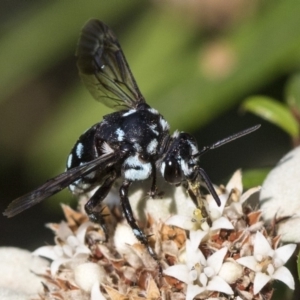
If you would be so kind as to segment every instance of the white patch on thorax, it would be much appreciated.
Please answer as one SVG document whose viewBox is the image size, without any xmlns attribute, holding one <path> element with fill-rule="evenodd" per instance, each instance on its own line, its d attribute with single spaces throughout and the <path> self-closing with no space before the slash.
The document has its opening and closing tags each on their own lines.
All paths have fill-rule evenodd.
<svg viewBox="0 0 300 300">
<path fill-rule="evenodd" d="M 169 125 L 165 119 L 161 117 L 160 117 L 159 121 L 161 126 L 163 130 L 164 131 L 169 130 Z"/>
<path fill-rule="evenodd" d="M 117 136 L 117 140 L 119 141 L 123 141 L 124 139 L 125 133 L 122 129 L 118 128 L 115 133 Z"/>
<path fill-rule="evenodd" d="M 152 171 L 152 167 L 150 163 L 144 163 L 139 160 L 138 155 L 137 153 L 135 156 L 131 156 L 126 159 L 123 164 L 124 170 L 125 168 L 124 175 L 125 179 L 133 181 L 145 180 L 146 179 L 150 176 Z M 137 168 L 139 169 L 134 169 Z"/>
<path fill-rule="evenodd" d="M 78 143 L 76 147 L 76 154 L 79 159 L 82 158 L 83 151 L 84 147 L 82 143 Z"/>
<path fill-rule="evenodd" d="M 153 139 L 147 146 L 147 153 L 151 154 L 155 154 L 157 149 L 158 142 L 157 139 Z"/>
<path fill-rule="evenodd" d="M 136 112 L 136 109 L 132 109 L 128 111 L 123 114 L 122 117 L 125 117 Z"/>
<path fill-rule="evenodd" d="M 158 136 L 159 134 L 159 132 L 155 129 L 157 129 L 157 125 L 155 124 L 151 124 L 153 125 L 148 125 L 150 129 L 154 134 Z"/>
<path fill-rule="evenodd" d="M 157 110 L 153 108 L 148 108 L 148 111 L 156 115 L 158 115 L 159 114 Z"/>
<path fill-rule="evenodd" d="M 133 146 L 137 152 L 142 152 L 142 148 L 140 144 L 136 143 L 135 142 Z"/>
<path fill-rule="evenodd" d="M 179 131 L 177 130 L 175 130 L 172 136 L 173 138 L 177 138 L 179 135 Z"/>
</svg>

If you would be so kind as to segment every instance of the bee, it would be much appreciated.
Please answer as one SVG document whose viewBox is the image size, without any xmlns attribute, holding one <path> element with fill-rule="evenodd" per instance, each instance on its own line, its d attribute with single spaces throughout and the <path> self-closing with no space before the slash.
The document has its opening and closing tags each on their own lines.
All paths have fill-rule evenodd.
<svg viewBox="0 0 300 300">
<path fill-rule="evenodd" d="M 97 188 L 95 192 L 85 205 L 85 210 L 90 220 L 101 225 L 107 240 L 108 232 L 102 212 L 101 203 L 106 197 L 117 179 L 121 178 L 122 182 L 119 189 L 120 202 L 125 217 L 137 239 L 144 245 L 152 257 L 158 261 L 157 255 L 148 243 L 148 238 L 138 226 L 134 217 L 129 200 L 129 192 L 131 184 L 135 181 L 142 181 L 150 178 L 152 181 L 149 193 L 154 198 L 157 193 L 156 180 L 157 172 L 160 172 L 165 181 L 176 186 L 183 184 L 187 189 L 197 207 L 200 207 L 203 217 L 209 217 L 200 199 L 200 182 L 204 183 L 207 189 L 220 207 L 221 202 L 207 174 L 199 165 L 199 157 L 209 151 L 250 133 L 258 129 L 260 125 L 257 125 L 230 136 L 200 150 L 194 137 L 184 132 L 176 131 L 171 135 L 169 131 L 169 124 L 159 112 L 147 104 L 137 85 L 126 60 L 120 45 L 113 31 L 101 21 L 92 19 L 83 27 L 76 52 L 78 69 L 81 79 L 94 98 L 116 111 L 104 116 L 102 121 L 94 125 L 80 136 L 67 159 L 67 167 L 65 172 L 51 179 L 33 191 L 14 200 L 4 212 L 5 216 L 12 217 L 68 187 L 72 193 L 76 195 L 85 194 Z"/>
</svg>

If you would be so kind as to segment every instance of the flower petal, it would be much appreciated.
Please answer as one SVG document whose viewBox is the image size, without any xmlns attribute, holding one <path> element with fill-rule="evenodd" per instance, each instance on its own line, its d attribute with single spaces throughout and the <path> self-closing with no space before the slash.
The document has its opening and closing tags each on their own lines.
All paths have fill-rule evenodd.
<svg viewBox="0 0 300 300">
<path fill-rule="evenodd" d="M 230 221 L 225 217 L 221 217 L 216 220 L 214 221 L 213 222 L 211 229 L 211 230 L 224 229 L 230 229 L 228 230 L 234 229 L 234 227 Z"/>
<path fill-rule="evenodd" d="M 59 257 L 55 251 L 53 246 L 43 246 L 37 249 L 33 252 L 32 251 L 32 255 L 45 257 L 46 258 L 53 260 L 57 259 Z"/>
<path fill-rule="evenodd" d="M 101 292 L 99 287 L 99 283 L 97 282 L 95 282 L 92 287 L 91 292 L 91 300 L 106 300 L 106 299 Z"/>
<path fill-rule="evenodd" d="M 65 256 L 70 257 L 74 256 L 73 255 L 73 250 L 71 246 L 66 244 L 62 246 L 63 251 L 65 255 Z"/>
<path fill-rule="evenodd" d="M 87 246 L 83 245 L 79 245 L 81 246 L 77 247 L 75 252 L 73 256 L 75 257 L 81 254 L 83 254 L 90 255 L 91 253 L 91 251 Z"/>
<path fill-rule="evenodd" d="M 73 248 L 77 247 L 80 244 L 78 238 L 73 235 L 71 235 L 67 237 L 66 240 L 66 244 Z"/>
<path fill-rule="evenodd" d="M 222 205 L 218 206 L 215 200 L 212 196 L 213 195 L 208 194 L 206 197 L 206 202 L 208 206 L 208 209 L 206 210 L 210 211 L 210 217 L 213 219 L 217 218 L 222 215 L 224 208 L 228 199 L 228 195 L 227 194 L 223 194 L 219 195 L 219 198 L 221 202 L 221 204 Z"/>
<path fill-rule="evenodd" d="M 226 190 L 230 193 L 233 188 L 238 189 L 238 190 L 241 194 L 243 190 L 242 179 L 242 174 L 240 169 L 236 171 L 235 172 L 230 179 L 226 186 Z"/>
<path fill-rule="evenodd" d="M 257 262 L 255 258 L 253 257 L 255 256 L 247 256 L 240 258 L 235 261 L 244 266 L 245 266 L 250 269 L 254 271 L 256 271 Z"/>
<path fill-rule="evenodd" d="M 267 275 L 266 274 L 261 272 L 257 272 L 254 279 L 254 295 L 260 292 L 260 291 L 271 279 L 271 277 Z"/>
<path fill-rule="evenodd" d="M 50 269 L 52 277 L 53 276 L 55 276 L 61 265 L 66 263 L 70 261 L 70 259 L 68 258 L 63 258 L 55 260 L 51 263 Z"/>
<path fill-rule="evenodd" d="M 164 274 L 178 279 L 179 280 L 188 284 L 189 282 L 189 274 L 187 266 L 182 264 L 177 265 L 171 266 L 164 270 L 163 272 Z"/>
<path fill-rule="evenodd" d="M 295 284 L 294 279 L 291 273 L 286 267 L 282 266 L 283 267 L 278 268 L 273 275 L 272 278 L 279 280 L 285 283 L 289 288 L 294 290 L 295 288 Z"/>
<path fill-rule="evenodd" d="M 191 285 L 190 283 L 187 287 L 186 298 L 186 300 L 192 300 L 199 294 L 200 294 L 205 291 L 205 288 L 203 288 L 197 285 Z"/>
<path fill-rule="evenodd" d="M 229 207 L 226 210 L 226 215 L 227 215 L 232 218 L 237 218 L 237 216 L 242 216 L 243 214 L 243 208 L 241 202 L 234 202 L 232 203 L 231 203 Z"/>
<path fill-rule="evenodd" d="M 206 260 L 203 254 L 198 248 L 196 249 L 194 249 L 190 246 L 191 242 L 191 241 L 187 239 L 186 244 L 186 256 L 185 260 L 188 267 L 189 268 L 191 269 L 195 264 L 200 263 L 202 264 L 200 265 L 206 265 Z"/>
<path fill-rule="evenodd" d="M 278 259 L 278 258 L 285 264 L 292 255 L 294 252 L 296 248 L 296 244 L 287 244 L 275 250 L 275 254 L 274 259 Z"/>
<path fill-rule="evenodd" d="M 271 247 L 269 243 L 262 233 L 258 231 L 256 234 L 254 244 L 254 257 L 261 256 L 259 255 L 266 256 L 271 256 L 272 258 L 274 250 Z"/>
<path fill-rule="evenodd" d="M 233 291 L 229 284 L 223 279 L 219 276 L 215 276 L 208 282 L 207 289 L 207 290 L 214 291 L 216 291 L 228 294 L 230 295 L 233 294 Z"/>
<path fill-rule="evenodd" d="M 200 273 L 199 278 L 199 280 L 202 286 L 206 288 L 208 282 L 208 278 L 207 277 L 204 273 Z"/>
<path fill-rule="evenodd" d="M 65 241 L 68 236 L 73 235 L 73 233 L 71 229 L 69 228 L 68 224 L 64 221 L 62 221 L 59 225 L 58 229 L 56 233 L 56 234 L 61 240 Z"/>
<path fill-rule="evenodd" d="M 300 191 L 299 179 L 300 173 L 300 168 L 298 167 L 300 163 L 300 147 L 298 146 L 283 157 L 276 166 L 268 175 L 263 184 L 263 187 L 260 194 L 260 202 L 264 220 L 274 220 L 274 215 L 279 220 L 288 216 L 292 216 L 283 222 L 279 222 L 277 232 L 281 237 L 281 241 L 286 242 L 290 242 L 292 241 L 298 243 L 300 242 L 299 228 L 300 224 L 300 203 L 299 199 Z"/>
<path fill-rule="evenodd" d="M 92 223 L 88 221 L 89 222 L 85 222 L 81 224 L 78 228 L 76 235 L 76 237 L 80 244 L 85 244 L 85 240 L 86 232 L 89 226 L 93 226 L 93 224 Z"/>
<path fill-rule="evenodd" d="M 244 193 L 242 195 L 239 202 L 242 203 L 243 203 L 247 200 L 248 200 L 249 197 L 255 193 L 260 191 L 261 189 L 261 187 L 259 186 L 257 187 L 251 188 Z"/>
<path fill-rule="evenodd" d="M 182 228 L 186 230 L 194 230 L 195 228 L 195 222 L 192 221 L 192 217 L 189 217 L 181 215 L 175 215 L 166 220 L 165 224 L 167 225 L 171 225 L 176 226 L 180 228 Z"/>
<path fill-rule="evenodd" d="M 207 234 L 207 232 L 200 230 L 196 230 L 198 231 L 190 231 L 190 242 L 191 240 L 190 246 L 192 250 L 194 250 L 198 249 L 199 245 L 201 241 Z"/>
<path fill-rule="evenodd" d="M 219 250 L 214 253 L 209 257 L 208 257 L 207 261 L 207 265 L 213 268 L 215 272 L 217 275 L 220 270 L 223 263 L 224 258 L 228 250 L 226 247 L 223 247 L 223 248 Z"/>
</svg>

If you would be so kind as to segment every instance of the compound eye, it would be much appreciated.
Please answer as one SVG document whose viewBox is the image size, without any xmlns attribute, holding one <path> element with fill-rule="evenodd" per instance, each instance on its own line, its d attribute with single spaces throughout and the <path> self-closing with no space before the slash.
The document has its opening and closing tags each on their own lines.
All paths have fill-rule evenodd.
<svg viewBox="0 0 300 300">
<path fill-rule="evenodd" d="M 140 161 L 144 163 L 149 161 L 149 155 L 141 153 L 138 157 Z"/>
<path fill-rule="evenodd" d="M 181 183 L 181 170 L 180 166 L 178 162 L 175 158 L 170 158 L 164 162 L 165 166 L 163 175 L 165 180 L 171 184 L 177 184 Z"/>
</svg>

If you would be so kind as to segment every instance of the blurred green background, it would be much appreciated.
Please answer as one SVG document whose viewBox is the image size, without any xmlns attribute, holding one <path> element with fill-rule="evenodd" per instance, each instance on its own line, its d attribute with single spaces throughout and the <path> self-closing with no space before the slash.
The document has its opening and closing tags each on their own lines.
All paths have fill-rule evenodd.
<svg viewBox="0 0 300 300">
<path fill-rule="evenodd" d="M 291 147 L 291 140 L 282 130 L 248 113 L 241 113 L 239 106 L 245 98 L 255 94 L 262 94 L 282 100 L 286 81 L 300 67 L 300 2 L 295 0 L 251 1 L 230 0 L 172 1 L 105 0 L 49 1 L 1 1 L 0 17 L 0 177 L 1 212 L 11 200 L 33 189 L 51 177 L 63 171 L 68 154 L 80 134 L 112 110 L 93 100 L 79 79 L 74 55 L 78 36 L 83 25 L 89 18 L 98 18 L 108 24 L 117 35 L 140 89 L 150 105 L 159 110 L 170 123 L 172 131 L 176 129 L 187 131 L 195 135 L 201 148 L 231 134 L 259 123 L 263 125 L 258 132 L 212 152 L 202 158 L 202 166 L 216 183 L 226 183 L 226 179 L 238 168 L 245 170 L 272 167 Z M 13 219 L 0 218 L 1 229 L 0 245 L 14 245 L 32 249 L 44 242 L 51 242 L 51 233 L 43 227 L 44 223 L 62 219 L 60 209 L 56 201 L 69 201 L 72 197 L 67 190 Z M 34 234 L 34 241 L 28 240 L 28 232 Z"/>
</svg>

